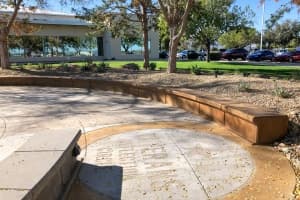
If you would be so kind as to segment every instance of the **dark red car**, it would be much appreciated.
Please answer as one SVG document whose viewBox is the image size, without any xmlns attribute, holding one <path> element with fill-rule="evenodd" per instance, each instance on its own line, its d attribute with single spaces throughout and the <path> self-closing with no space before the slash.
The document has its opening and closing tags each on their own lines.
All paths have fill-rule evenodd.
<svg viewBox="0 0 300 200">
<path fill-rule="evenodd" d="M 290 60 L 288 61 L 293 62 L 300 61 L 300 51 L 294 51 L 292 55 L 291 56 Z"/>
<path fill-rule="evenodd" d="M 232 49 L 226 50 L 226 51 L 222 53 L 222 57 L 223 59 L 227 59 L 229 60 L 241 58 L 243 60 L 245 60 L 248 54 L 248 51 L 243 48 L 234 48 L 236 49 Z"/>
<path fill-rule="evenodd" d="M 272 61 L 279 62 L 289 62 L 291 58 L 291 57 L 293 54 L 293 52 L 284 52 L 284 53 L 277 55 L 274 56 L 272 60 Z"/>
</svg>

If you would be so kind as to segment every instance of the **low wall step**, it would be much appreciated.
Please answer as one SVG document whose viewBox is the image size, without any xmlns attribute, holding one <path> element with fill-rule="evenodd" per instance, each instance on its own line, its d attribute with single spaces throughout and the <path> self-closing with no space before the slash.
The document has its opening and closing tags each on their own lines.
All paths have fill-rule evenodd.
<svg viewBox="0 0 300 200">
<path fill-rule="evenodd" d="M 19 200 L 19 199 L 30 200 L 48 200 L 58 199 L 62 195 L 63 191 L 69 180 L 77 161 L 73 151 L 81 134 L 81 131 L 73 129 L 64 129 L 62 130 L 49 130 L 36 133 L 21 147 L 0 163 L 0 199 Z"/>
</svg>

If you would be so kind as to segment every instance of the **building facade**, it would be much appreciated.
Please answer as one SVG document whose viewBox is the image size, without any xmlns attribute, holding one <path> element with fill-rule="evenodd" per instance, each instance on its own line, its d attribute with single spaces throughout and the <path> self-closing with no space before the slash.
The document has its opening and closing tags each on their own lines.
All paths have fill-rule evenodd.
<svg viewBox="0 0 300 200">
<path fill-rule="evenodd" d="M 35 26 L 34 31 L 27 33 L 22 32 L 21 34 L 26 41 L 26 37 L 39 37 L 42 44 L 41 50 L 38 53 L 36 52 L 25 53 L 26 47 L 20 48 L 15 47 L 10 49 L 11 58 L 11 62 L 23 60 L 33 61 L 38 60 L 42 61 L 52 59 L 60 60 L 69 59 L 75 60 L 84 58 L 86 56 L 90 56 L 95 60 L 108 60 L 112 59 L 119 60 L 135 60 L 143 58 L 143 49 L 141 45 L 135 44 L 131 46 L 130 51 L 124 51 L 121 44 L 123 39 L 119 38 L 113 38 L 109 32 L 106 32 L 100 35 L 89 36 L 90 29 L 92 25 L 91 23 L 75 17 L 75 15 L 63 13 L 42 10 L 28 11 L 30 10 L 21 9 L 18 15 L 18 20 L 26 19 L 29 25 Z M 53 45 L 49 51 L 49 40 L 55 38 L 60 39 L 65 37 L 76 39 L 83 41 L 87 38 L 92 38 L 90 41 L 90 46 L 89 50 L 86 44 L 81 50 L 75 49 L 75 47 L 69 46 L 64 47 L 59 43 L 54 48 Z M 151 29 L 149 32 L 150 59 L 157 59 L 159 52 L 159 34 Z M 10 35 L 17 35 L 13 31 Z M 61 43 L 61 40 L 56 40 L 60 43 Z M 142 38 L 142 35 L 138 36 Z"/>
</svg>

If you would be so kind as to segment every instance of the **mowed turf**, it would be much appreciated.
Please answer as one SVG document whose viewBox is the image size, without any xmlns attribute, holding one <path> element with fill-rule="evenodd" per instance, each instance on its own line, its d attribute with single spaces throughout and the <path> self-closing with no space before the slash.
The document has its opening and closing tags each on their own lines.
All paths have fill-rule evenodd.
<svg viewBox="0 0 300 200">
<path fill-rule="evenodd" d="M 211 62 L 209 63 L 205 61 L 177 61 L 177 69 L 181 70 L 185 70 L 192 69 L 193 66 L 197 66 L 205 71 L 213 71 L 217 70 L 221 71 L 225 73 L 247 73 L 262 74 L 271 76 L 288 77 L 300 78 L 300 65 L 295 64 L 295 66 L 286 66 L 280 65 L 280 66 L 276 63 L 258 63 L 256 64 L 244 62 L 246 63 L 239 62 L 235 63 L 236 62 Z M 129 63 L 137 63 L 142 69 L 143 61 L 105 61 L 110 67 L 115 68 L 119 68 L 123 65 Z M 150 61 L 157 64 L 157 69 L 165 70 L 167 67 L 167 61 Z"/>
<path fill-rule="evenodd" d="M 288 79 L 292 78 L 295 79 L 300 80 L 300 63 L 295 63 L 292 67 L 288 62 L 285 67 L 285 65 L 279 65 L 278 63 L 264 62 L 251 63 L 245 62 L 211 62 L 209 63 L 205 61 L 177 61 L 177 70 L 186 72 L 186 73 L 190 72 L 194 65 L 199 68 L 205 73 L 213 73 L 217 71 L 224 73 L 236 73 L 253 74 L 257 74 L 265 76 L 274 76 L 280 78 L 284 78 Z M 134 63 L 139 65 L 141 70 L 143 65 L 143 61 L 136 61 L 129 60 L 125 61 L 112 60 L 100 61 L 93 62 L 97 64 L 104 62 L 109 65 L 110 68 L 122 68 L 123 65 L 130 63 Z M 156 70 L 166 70 L 168 64 L 167 60 L 157 60 L 149 62 L 156 63 Z M 32 64 L 22 66 L 27 69 L 32 69 L 39 68 L 37 64 L 32 65 Z M 85 62 L 70 63 L 80 67 L 87 65 L 87 63 Z M 62 63 L 52 64 L 52 68 L 58 68 Z M 13 66 L 14 68 L 18 66 Z"/>
</svg>

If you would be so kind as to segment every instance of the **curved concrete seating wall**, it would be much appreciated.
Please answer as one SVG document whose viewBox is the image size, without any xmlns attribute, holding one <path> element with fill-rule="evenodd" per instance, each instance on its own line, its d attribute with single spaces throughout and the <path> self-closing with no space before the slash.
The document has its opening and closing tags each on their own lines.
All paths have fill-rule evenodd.
<svg viewBox="0 0 300 200">
<path fill-rule="evenodd" d="M 237 134 L 255 144 L 263 144 L 270 143 L 286 134 L 288 126 L 288 118 L 286 115 L 266 110 L 250 104 L 236 102 L 229 99 L 218 99 L 217 97 L 201 93 L 199 91 L 187 89 L 168 89 L 159 87 L 155 87 L 147 85 L 139 85 L 130 82 L 108 81 L 90 78 L 49 77 L 0 77 L 0 85 L 17 85 L 38 86 L 63 87 L 69 87 L 84 88 L 111 91 L 120 92 L 140 97 L 148 98 L 170 105 L 179 107 L 195 114 L 200 114 L 205 116 L 210 119 L 222 124 L 236 132 Z"/>
<path fill-rule="evenodd" d="M 65 130 L 52 130 L 36 133 L 21 147 L 4 160 L 0 162 L 0 200 L 15 200 L 19 199 L 28 200 L 47 200 L 60 199 L 71 177 L 76 165 L 77 161 L 75 156 L 73 150 L 81 134 L 78 130 L 67 129 Z"/>
</svg>

